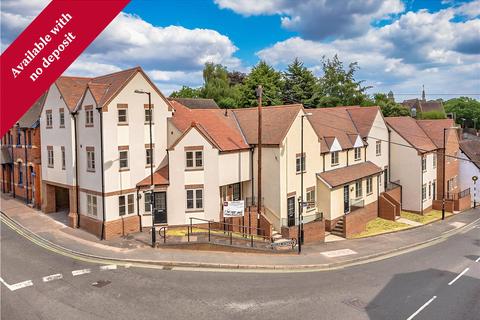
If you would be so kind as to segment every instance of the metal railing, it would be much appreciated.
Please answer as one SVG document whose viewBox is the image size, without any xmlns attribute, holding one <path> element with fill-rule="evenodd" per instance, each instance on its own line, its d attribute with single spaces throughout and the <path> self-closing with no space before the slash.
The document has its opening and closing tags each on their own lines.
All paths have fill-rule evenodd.
<svg viewBox="0 0 480 320">
<path fill-rule="evenodd" d="M 323 219 L 323 212 L 315 212 L 317 213 L 306 215 L 308 214 L 303 214 L 303 222 L 304 224 L 317 221 L 322 221 Z M 283 218 L 282 217 L 281 222 L 282 227 L 288 227 L 288 218 Z M 298 226 L 298 216 L 296 216 L 295 221 L 295 226 Z"/>
<path fill-rule="evenodd" d="M 468 188 L 460 192 L 447 192 L 445 195 L 445 199 L 448 200 L 458 200 L 465 197 L 470 196 L 470 188 Z"/>
<path fill-rule="evenodd" d="M 359 209 L 364 208 L 365 204 L 364 199 L 358 199 L 356 200 L 351 200 L 350 207 L 350 212 L 352 212 Z"/>
</svg>

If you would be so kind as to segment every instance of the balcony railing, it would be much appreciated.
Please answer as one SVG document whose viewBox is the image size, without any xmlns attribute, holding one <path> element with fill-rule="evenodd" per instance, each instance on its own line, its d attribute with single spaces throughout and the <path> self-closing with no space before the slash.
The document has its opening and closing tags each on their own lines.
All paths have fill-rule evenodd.
<svg viewBox="0 0 480 320">
<path fill-rule="evenodd" d="M 458 200 L 465 197 L 470 196 L 470 188 L 468 188 L 460 192 L 447 192 L 445 195 L 445 199 L 448 200 Z"/>
<path fill-rule="evenodd" d="M 323 212 L 315 212 L 317 213 L 306 215 L 304 213 L 303 218 L 303 223 L 306 224 L 312 222 L 318 221 L 322 221 L 323 219 Z M 281 226 L 284 227 L 288 227 L 288 224 L 289 218 L 282 218 L 281 221 Z M 294 225 L 297 226 L 298 226 L 298 216 L 295 217 Z"/>
</svg>

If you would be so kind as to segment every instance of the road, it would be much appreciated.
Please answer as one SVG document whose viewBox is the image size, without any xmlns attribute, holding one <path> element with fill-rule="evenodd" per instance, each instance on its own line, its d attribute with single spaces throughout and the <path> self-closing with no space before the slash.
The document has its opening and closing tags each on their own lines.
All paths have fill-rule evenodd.
<svg viewBox="0 0 480 320">
<path fill-rule="evenodd" d="M 164 270 L 117 266 L 104 266 L 63 256 L 33 244 L 3 224 L 1 230 L 1 319 L 209 319 L 379 319 L 412 319 L 459 320 L 480 319 L 480 222 L 476 227 L 453 236 L 442 242 L 426 248 L 377 262 L 331 271 L 299 273 L 248 273 Z"/>
</svg>

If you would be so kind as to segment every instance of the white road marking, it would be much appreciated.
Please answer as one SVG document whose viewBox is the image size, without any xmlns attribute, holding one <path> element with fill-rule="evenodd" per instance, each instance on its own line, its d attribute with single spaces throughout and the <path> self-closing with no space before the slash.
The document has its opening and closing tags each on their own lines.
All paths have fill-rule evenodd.
<svg viewBox="0 0 480 320">
<path fill-rule="evenodd" d="M 437 296 L 433 296 L 432 298 L 423 305 L 414 313 L 408 318 L 407 319 L 407 320 L 411 320 L 412 319 L 417 315 L 424 309 L 432 302 L 437 298 Z"/>
<path fill-rule="evenodd" d="M 478 257 L 475 261 L 475 262 L 479 262 L 480 261 L 480 257 Z"/>
<path fill-rule="evenodd" d="M 448 284 L 449 286 L 453 284 L 455 282 L 470 269 L 468 268 L 467 268 L 464 270 L 456 277 L 450 282 Z"/>
<path fill-rule="evenodd" d="M 19 289 L 31 286 L 33 286 L 33 282 L 30 280 L 28 280 L 14 284 L 10 285 L 0 277 L 0 282 L 4 284 L 10 291 L 14 291 Z"/>
<path fill-rule="evenodd" d="M 337 250 L 331 251 L 321 252 L 321 254 L 327 257 L 331 258 L 335 257 L 339 257 L 349 255 L 357 254 L 358 253 L 350 249 L 340 249 L 342 250 Z"/>
<path fill-rule="evenodd" d="M 72 271 L 72 275 L 74 276 L 78 276 L 79 275 L 91 273 L 91 270 L 89 269 L 83 269 L 79 270 L 76 270 Z"/>
<path fill-rule="evenodd" d="M 450 223 L 450 225 L 458 229 L 459 228 L 464 226 L 467 224 L 460 222 L 454 222 Z"/>
<path fill-rule="evenodd" d="M 61 274 L 51 274 L 53 275 L 45 276 L 42 278 L 43 282 L 47 282 L 55 280 L 62 279 L 63 277 L 63 275 Z"/>
<path fill-rule="evenodd" d="M 113 270 L 117 269 L 117 265 L 103 265 L 105 266 L 100 266 L 100 270 L 102 271 L 107 270 Z"/>
</svg>

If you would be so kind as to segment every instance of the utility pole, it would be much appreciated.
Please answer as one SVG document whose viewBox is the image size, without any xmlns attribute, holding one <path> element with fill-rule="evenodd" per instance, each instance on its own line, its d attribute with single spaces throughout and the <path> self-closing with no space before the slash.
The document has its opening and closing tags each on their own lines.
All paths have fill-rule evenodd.
<svg viewBox="0 0 480 320">
<path fill-rule="evenodd" d="M 258 160 L 258 174 L 257 181 L 258 185 L 257 190 L 257 214 L 260 214 L 261 209 L 262 187 L 262 130 L 262 100 L 263 90 L 261 85 L 257 85 L 256 94 L 258 101 Z"/>
</svg>

